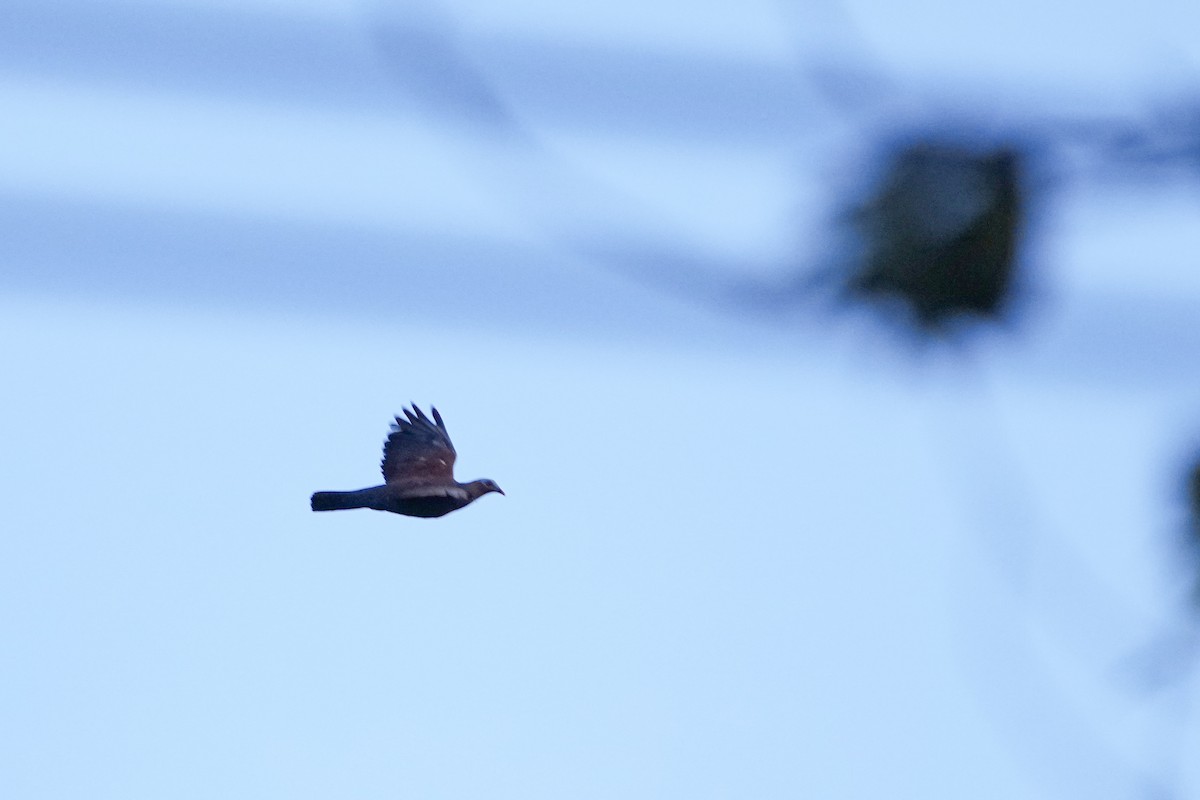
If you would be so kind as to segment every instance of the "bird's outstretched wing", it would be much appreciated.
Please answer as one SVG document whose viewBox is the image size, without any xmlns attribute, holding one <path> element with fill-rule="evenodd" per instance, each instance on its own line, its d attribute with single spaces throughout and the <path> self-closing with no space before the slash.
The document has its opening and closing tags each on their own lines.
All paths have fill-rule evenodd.
<svg viewBox="0 0 1200 800">
<path fill-rule="evenodd" d="M 456 453 L 443 421 L 436 408 L 432 408 L 432 421 L 414 403 L 412 410 L 404 409 L 404 418 L 397 416 L 383 449 L 382 472 L 386 483 L 406 486 L 449 485 L 454 483 L 453 470 Z"/>
</svg>

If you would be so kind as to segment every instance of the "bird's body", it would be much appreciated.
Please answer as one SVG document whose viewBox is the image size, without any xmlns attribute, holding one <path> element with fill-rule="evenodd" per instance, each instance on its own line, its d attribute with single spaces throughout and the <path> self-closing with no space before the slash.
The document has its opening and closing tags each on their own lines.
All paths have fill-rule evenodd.
<svg viewBox="0 0 1200 800">
<path fill-rule="evenodd" d="M 438 494 L 415 495 L 411 491 L 385 484 L 354 491 L 325 491 L 313 493 L 312 502 L 313 511 L 321 511 L 366 508 L 409 516 L 430 518 L 442 516 L 466 505 L 483 494 L 497 489 L 488 489 L 479 492 L 473 496 L 466 488 L 469 484 Z"/>
<path fill-rule="evenodd" d="M 397 417 L 384 447 L 384 457 L 381 465 L 385 481 L 383 485 L 352 491 L 323 491 L 312 494 L 311 505 L 313 511 L 324 511 L 365 508 L 417 517 L 439 517 L 461 508 L 490 492 L 504 493 L 491 479 L 482 479 L 464 483 L 454 481 L 453 469 L 456 453 L 437 408 L 432 409 L 432 421 L 415 404 L 411 410 L 404 409 L 405 418 Z"/>
</svg>

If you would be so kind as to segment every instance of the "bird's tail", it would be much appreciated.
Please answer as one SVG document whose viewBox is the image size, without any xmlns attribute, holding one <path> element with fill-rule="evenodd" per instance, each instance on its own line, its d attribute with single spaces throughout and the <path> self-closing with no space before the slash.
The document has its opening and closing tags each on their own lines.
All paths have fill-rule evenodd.
<svg viewBox="0 0 1200 800">
<path fill-rule="evenodd" d="M 311 507 L 313 511 L 326 511 L 363 508 L 369 508 L 369 498 L 365 497 L 361 491 L 320 491 L 313 494 L 311 498 Z"/>
</svg>

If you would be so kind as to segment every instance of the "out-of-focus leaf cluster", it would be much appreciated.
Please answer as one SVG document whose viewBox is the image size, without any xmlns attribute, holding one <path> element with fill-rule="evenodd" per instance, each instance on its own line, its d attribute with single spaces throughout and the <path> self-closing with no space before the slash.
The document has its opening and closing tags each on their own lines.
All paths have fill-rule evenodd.
<svg viewBox="0 0 1200 800">
<path fill-rule="evenodd" d="M 999 319 L 1009 307 L 1017 264 L 1017 253 L 1024 225 L 1025 197 L 1021 179 L 1022 155 L 1013 147 L 985 149 L 923 140 L 901 147 L 892 154 L 872 195 L 849 215 L 858 254 L 850 266 L 844 288 L 847 301 L 867 300 L 903 308 L 908 319 L 924 331 L 934 332 L 960 316 Z"/>
<path fill-rule="evenodd" d="M 1186 554 L 1190 561 L 1188 566 L 1192 574 L 1190 578 L 1192 582 L 1192 599 L 1196 610 L 1200 610 L 1200 453 L 1192 461 L 1187 470 L 1185 481 L 1186 498 L 1188 507 L 1184 534 Z"/>
</svg>

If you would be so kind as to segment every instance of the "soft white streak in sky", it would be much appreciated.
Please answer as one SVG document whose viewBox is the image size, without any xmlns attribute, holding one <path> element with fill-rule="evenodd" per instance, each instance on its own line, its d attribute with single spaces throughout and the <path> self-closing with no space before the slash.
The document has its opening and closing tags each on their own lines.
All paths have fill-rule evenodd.
<svg viewBox="0 0 1200 800">
<path fill-rule="evenodd" d="M 464 168 L 461 150 L 488 149 L 490 158 L 499 158 L 503 151 L 457 133 L 431 129 L 411 119 L 288 108 L 266 108 L 257 103 L 144 94 L 24 78 L 0 82 L 0 100 L 10 111 L 0 125 L 9 146 L 0 155 L 0 187 L 77 198 L 149 204 L 195 211 L 227 211 L 262 217 L 373 227 L 409 227 L 450 232 L 468 216 L 474 232 L 504 236 L 512 231 L 512 218 Z"/>
</svg>

